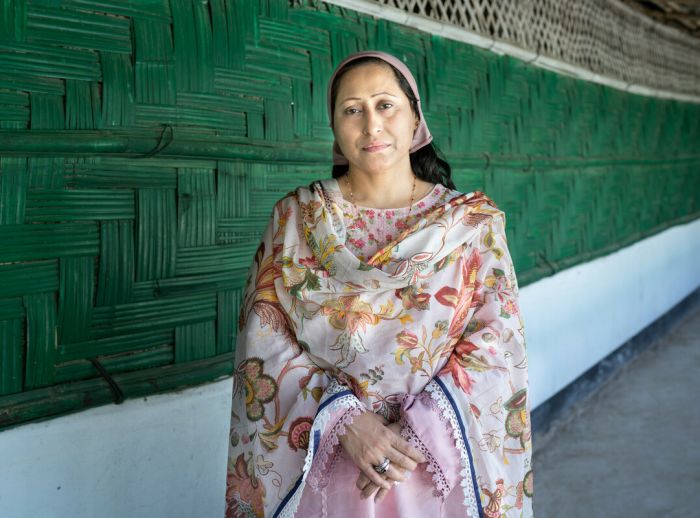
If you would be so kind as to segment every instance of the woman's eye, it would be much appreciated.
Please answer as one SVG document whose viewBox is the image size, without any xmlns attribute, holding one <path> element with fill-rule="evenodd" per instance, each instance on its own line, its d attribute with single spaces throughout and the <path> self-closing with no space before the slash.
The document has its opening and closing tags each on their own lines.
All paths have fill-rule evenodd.
<svg viewBox="0 0 700 518">
<path fill-rule="evenodd" d="M 345 109 L 344 112 L 345 113 L 349 115 L 353 115 L 354 114 L 359 113 L 362 111 L 359 109 L 350 107 Z M 393 107 L 393 103 L 381 103 L 378 107 L 383 110 L 389 109 Z"/>
</svg>

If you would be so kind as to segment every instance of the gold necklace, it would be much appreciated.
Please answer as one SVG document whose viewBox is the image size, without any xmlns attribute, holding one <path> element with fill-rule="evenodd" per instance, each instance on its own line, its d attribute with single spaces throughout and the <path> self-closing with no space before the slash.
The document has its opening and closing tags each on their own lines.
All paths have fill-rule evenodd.
<svg viewBox="0 0 700 518">
<path fill-rule="evenodd" d="M 409 211 L 406 217 L 407 219 L 410 215 L 412 209 L 416 184 L 416 177 L 413 173 L 413 185 L 410 202 L 409 207 Z M 350 191 L 350 197 L 352 203 L 358 211 L 357 206 L 354 201 L 354 197 L 351 185 L 349 179 L 349 173 L 346 173 L 345 178 L 346 183 Z"/>
</svg>

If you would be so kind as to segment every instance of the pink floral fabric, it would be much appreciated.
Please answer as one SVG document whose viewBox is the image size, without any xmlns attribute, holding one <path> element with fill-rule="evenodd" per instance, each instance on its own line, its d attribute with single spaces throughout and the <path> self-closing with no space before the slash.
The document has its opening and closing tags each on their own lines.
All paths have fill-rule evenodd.
<svg viewBox="0 0 700 518">
<path fill-rule="evenodd" d="M 435 184 L 432 190 L 425 196 L 413 204 L 412 208 L 406 207 L 395 209 L 379 209 L 357 206 L 344 198 L 339 189 L 330 191 L 331 199 L 341 207 L 347 234 L 345 244 L 359 259 L 364 260 L 370 257 L 381 247 L 389 243 L 423 216 L 427 211 L 446 202 L 449 198 L 459 194 L 457 191 L 452 191 L 439 184 Z"/>
<path fill-rule="evenodd" d="M 241 310 L 235 364 L 227 495 L 227 516 L 531 516 L 533 487 L 526 357 L 523 327 L 517 304 L 517 284 L 505 237 L 503 213 L 481 192 L 465 194 L 438 185 L 405 216 L 409 208 L 374 211 L 371 217 L 344 201 L 336 180 L 320 180 L 284 196 L 276 205 L 252 265 Z M 359 472 L 338 444 L 338 437 L 356 414 L 371 410 L 401 424 L 402 434 L 429 458 L 406 482 L 394 487 L 380 504 L 360 499 L 354 484 Z"/>
</svg>

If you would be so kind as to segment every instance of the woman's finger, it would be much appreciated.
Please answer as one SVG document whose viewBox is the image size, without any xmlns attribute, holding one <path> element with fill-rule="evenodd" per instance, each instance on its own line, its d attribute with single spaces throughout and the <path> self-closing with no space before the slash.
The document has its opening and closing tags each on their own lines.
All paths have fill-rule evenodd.
<svg viewBox="0 0 700 518">
<path fill-rule="evenodd" d="M 406 475 L 403 469 L 398 468 L 392 464 L 383 475 L 387 481 L 388 480 L 392 485 L 395 482 L 401 482 L 406 480 Z"/>
<path fill-rule="evenodd" d="M 378 487 L 383 487 L 389 489 L 392 484 L 381 475 L 375 471 L 371 465 L 369 466 L 363 466 L 361 470 L 369 480 L 373 483 Z"/>
<path fill-rule="evenodd" d="M 392 446 L 400 452 L 415 460 L 416 462 L 421 463 L 426 462 L 426 460 L 422 453 L 417 449 L 400 436 L 396 434 L 393 434 L 392 441 Z"/>
<path fill-rule="evenodd" d="M 386 490 L 386 488 L 381 488 L 379 487 L 375 484 L 371 482 L 361 491 L 361 499 L 365 499 L 371 497 L 378 489 L 381 490 Z"/>
<path fill-rule="evenodd" d="M 387 458 L 389 458 L 393 465 L 404 470 L 413 471 L 418 465 L 416 461 L 405 455 L 400 451 L 395 448 L 391 448 L 387 454 Z"/>
<path fill-rule="evenodd" d="M 376 495 L 374 499 L 375 503 L 380 503 L 388 492 L 389 490 L 382 488 L 380 488 Z"/>
<path fill-rule="evenodd" d="M 366 476 L 363 472 L 360 471 L 359 474 L 358 478 L 356 482 L 356 487 L 361 490 L 365 488 L 367 485 L 371 483 L 371 482 Z"/>
</svg>

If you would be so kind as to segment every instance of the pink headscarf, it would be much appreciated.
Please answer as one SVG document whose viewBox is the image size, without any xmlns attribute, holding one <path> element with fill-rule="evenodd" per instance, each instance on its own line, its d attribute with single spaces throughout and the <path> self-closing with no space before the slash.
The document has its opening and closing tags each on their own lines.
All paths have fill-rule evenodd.
<svg viewBox="0 0 700 518">
<path fill-rule="evenodd" d="M 378 51 L 363 51 L 351 55 L 347 57 L 337 66 L 328 83 L 327 96 L 329 120 L 332 121 L 333 117 L 333 111 L 331 95 L 331 88 L 338 72 L 348 63 L 363 57 L 375 57 L 379 58 L 395 67 L 403 76 L 409 84 L 414 95 L 417 100 L 417 107 L 419 118 L 419 125 L 415 132 L 410 150 L 408 151 L 411 153 L 423 147 L 432 141 L 432 136 L 425 122 L 421 107 L 420 98 L 416 82 L 410 71 L 404 63 L 392 55 Z M 342 165 L 349 163 L 342 153 L 336 141 L 334 141 L 333 148 L 333 161 L 334 165 Z M 332 127 L 332 122 L 328 124 Z"/>
</svg>

